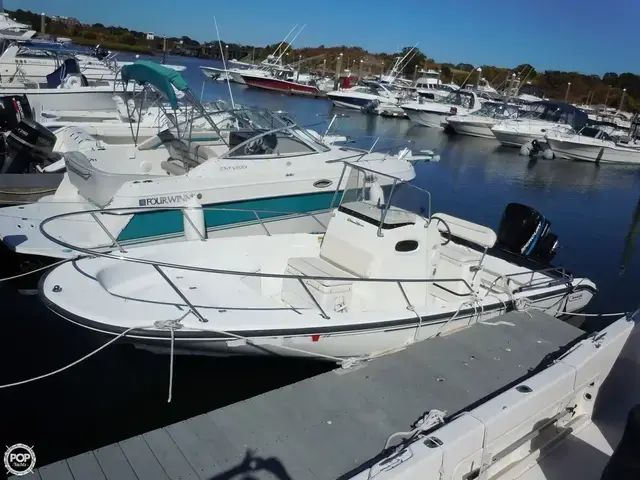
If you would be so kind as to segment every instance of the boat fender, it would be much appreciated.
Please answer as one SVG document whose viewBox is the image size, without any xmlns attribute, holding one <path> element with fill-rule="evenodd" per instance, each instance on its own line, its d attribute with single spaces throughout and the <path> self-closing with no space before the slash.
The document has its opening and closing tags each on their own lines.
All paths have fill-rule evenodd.
<svg viewBox="0 0 640 480">
<path fill-rule="evenodd" d="M 204 213 L 203 208 L 195 197 L 192 197 L 186 201 L 183 210 L 183 224 L 185 239 L 189 241 L 196 240 L 204 240 L 207 236 Z"/>
<path fill-rule="evenodd" d="M 531 145 L 528 143 L 523 144 L 520 149 L 520 154 L 524 156 L 530 156 L 531 152 Z"/>
<path fill-rule="evenodd" d="M 551 160 L 555 158 L 555 156 L 554 151 L 549 148 L 543 151 L 543 157 L 548 160 Z"/>
</svg>

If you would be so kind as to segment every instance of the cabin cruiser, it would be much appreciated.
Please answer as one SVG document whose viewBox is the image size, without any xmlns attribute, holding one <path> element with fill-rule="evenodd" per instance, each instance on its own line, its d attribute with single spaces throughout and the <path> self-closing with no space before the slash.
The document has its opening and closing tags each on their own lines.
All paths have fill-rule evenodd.
<svg viewBox="0 0 640 480">
<path fill-rule="evenodd" d="M 440 78 L 440 72 L 431 69 L 426 71 L 420 70 L 421 76 L 412 83 L 410 88 L 416 92 L 418 96 L 426 99 L 438 101 L 447 97 L 451 92 L 459 89 L 460 87 L 453 83 L 447 84 L 443 84 Z"/>
<path fill-rule="evenodd" d="M 28 25 L 20 23 L 10 18 L 8 13 L 5 13 L 0 3 L 0 38 L 3 38 L 13 40 L 24 40 L 32 38 L 36 35 L 36 31 L 34 30 Z"/>
<path fill-rule="evenodd" d="M 508 104 L 503 102 L 499 103 L 495 102 L 485 102 L 480 109 L 471 114 L 463 115 L 455 115 L 446 118 L 447 123 L 457 134 L 466 135 L 484 138 L 495 138 L 490 128 L 503 119 L 517 118 L 520 110 L 517 105 Z"/>
<path fill-rule="evenodd" d="M 565 131 L 578 130 L 587 123 L 587 114 L 574 106 L 564 102 L 546 100 L 531 104 L 528 110 L 524 112 L 516 119 L 503 120 L 491 128 L 492 133 L 501 144 L 505 146 L 520 147 L 533 141 L 544 142 L 545 134 L 553 130 Z"/>
<path fill-rule="evenodd" d="M 559 156 L 571 159 L 600 163 L 616 163 L 640 165 L 640 143 L 628 137 L 612 137 L 599 128 L 591 126 L 586 126 L 575 132 L 565 132 L 551 131 L 546 133 L 545 138 L 552 151 Z"/>
<path fill-rule="evenodd" d="M 434 128 L 444 128 L 446 125 L 446 118 L 454 115 L 466 115 L 474 112 L 480 109 L 482 104 L 480 99 L 474 91 L 465 89 L 461 89 L 449 94 L 445 99 L 440 102 L 428 102 L 420 101 L 401 104 L 401 107 L 411 120 L 418 124 Z"/>
<path fill-rule="evenodd" d="M 380 82 L 368 81 L 362 81 L 360 85 L 327 93 L 327 97 L 332 101 L 335 106 L 360 110 L 364 108 L 376 107 L 380 104 L 397 104 L 397 93 L 390 88 Z"/>
<path fill-rule="evenodd" d="M 119 69 L 123 66 L 133 62 L 116 61 L 115 54 L 92 55 L 76 51 L 61 49 L 46 49 L 40 44 L 36 45 L 25 42 L 10 42 L 4 41 L 2 54 L 0 56 L 0 74 L 3 83 L 10 83 L 15 81 L 47 84 L 50 73 L 60 68 L 69 57 L 73 58 L 77 61 L 81 74 L 89 81 L 115 81 L 118 76 Z M 187 67 L 172 65 L 165 65 L 165 67 L 178 71 L 182 71 Z M 98 45 L 96 52 L 102 52 Z"/>
<path fill-rule="evenodd" d="M 122 88 L 122 84 L 113 80 L 88 80 L 83 74 L 76 58 L 68 57 L 53 71 L 46 76 L 46 81 L 42 83 L 34 82 L 30 80 L 22 74 L 11 79 L 13 81 L 0 83 L 0 95 L 27 95 L 31 104 L 45 110 L 87 110 L 91 111 L 112 108 L 113 104 L 112 99 L 115 90 L 120 90 L 122 96 L 128 98 L 133 93 Z"/>
<path fill-rule="evenodd" d="M 137 243 L 170 238 L 181 232 L 180 212 L 157 212 L 139 207 L 181 205 L 195 197 L 201 205 L 215 205 L 243 209 L 237 212 L 216 211 L 206 214 L 206 226 L 211 229 L 232 224 L 257 221 L 253 209 L 270 211 L 264 218 L 273 218 L 327 208 L 334 194 L 326 188 L 339 181 L 342 162 L 349 160 L 375 166 L 385 172 L 409 180 L 415 177 L 414 162 L 428 157 L 415 158 L 407 148 L 396 154 L 329 145 L 292 123 L 271 112 L 245 109 L 227 111 L 222 122 L 215 123 L 178 73 L 153 62 L 140 61 L 122 68 L 122 78 L 125 83 L 136 80 L 144 89 L 154 89 L 163 94 L 174 112 L 169 118 L 176 118 L 179 94 L 192 110 L 187 118 L 205 118 L 211 128 L 197 130 L 189 124 L 175 124 L 143 142 L 132 145 L 97 145 L 92 150 L 68 151 L 62 157 L 67 170 L 55 194 L 41 198 L 37 203 L 0 209 L 0 236 L 5 246 L 15 252 L 47 257 L 66 257 L 73 254 L 67 249 L 61 249 L 42 235 L 38 227 L 44 219 L 54 216 L 106 208 L 120 208 L 121 215 L 105 215 L 97 223 L 93 212 L 59 223 L 58 235 L 82 244 L 110 248 L 116 243 Z M 88 135 L 80 130 L 76 134 L 76 141 Z"/>
<path fill-rule="evenodd" d="M 475 323 L 486 321 L 521 304 L 546 310 L 552 315 L 568 314 L 586 307 L 597 289 L 589 279 L 574 277 L 549 264 L 558 242 L 543 215 L 521 204 L 508 204 L 498 231 L 443 213 L 414 213 L 394 205 L 400 189 L 420 195 L 430 210 L 429 193 L 387 173 L 370 169 L 363 163 L 345 164 L 324 224 L 311 233 L 292 226 L 277 233 L 268 225 L 261 233 L 247 236 L 227 235 L 207 239 L 203 228 L 198 235 L 184 222 L 189 234 L 183 241 L 103 253 L 60 240 L 59 248 L 72 248 L 90 256 L 55 267 L 42 282 L 41 294 L 49 308 L 74 324 L 111 336 L 135 329 L 122 340 L 159 351 L 168 351 L 174 338 L 176 352 L 217 355 L 255 355 L 274 354 L 331 359 L 359 358 L 377 355 Z M 50 240 L 59 236 L 55 225 L 61 218 L 48 220 L 41 229 Z M 173 333 L 153 324 L 159 319 L 174 319 L 179 324 Z M 195 225 L 202 225 L 203 211 L 194 206 L 189 214 Z"/>
</svg>

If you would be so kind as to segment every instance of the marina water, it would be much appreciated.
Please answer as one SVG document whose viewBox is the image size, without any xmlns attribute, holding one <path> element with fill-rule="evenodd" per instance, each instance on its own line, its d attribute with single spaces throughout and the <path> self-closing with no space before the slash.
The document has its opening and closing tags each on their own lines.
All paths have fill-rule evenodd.
<svg viewBox="0 0 640 480">
<path fill-rule="evenodd" d="M 554 263 L 595 281 L 600 290 L 587 311 L 602 313 L 632 310 L 638 306 L 638 286 L 640 282 L 640 256 L 637 232 L 640 227 L 640 170 L 633 167 L 526 158 L 516 150 L 499 146 L 497 141 L 454 136 L 412 124 L 407 120 L 386 118 L 333 108 L 330 101 L 288 96 L 231 85 L 236 104 L 286 111 L 301 124 L 323 131 L 335 112 L 347 115 L 336 123 L 339 133 L 362 138 L 357 144 L 369 147 L 379 136 L 377 147 L 396 145 L 395 152 L 411 140 L 413 150 L 436 149 L 442 158 L 438 163 L 417 164 L 415 183 L 432 193 L 431 213 L 445 212 L 497 229 L 504 206 L 513 201 L 536 208 L 551 221 L 552 229 L 559 237 L 560 245 Z M 172 403 L 167 403 L 170 358 L 116 344 L 62 373 L 22 386 L 0 390 L 0 444 L 24 443 L 33 446 L 40 466 L 157 428 L 326 371 L 331 366 L 310 361 L 272 358 L 227 359 L 192 356 L 176 358 Z M 49 312 L 35 296 L 23 297 L 0 285 L 2 329 L 0 385 L 36 376 L 63 366 L 90 352 L 94 346 L 86 344 L 84 331 Z M 188 65 L 184 75 L 195 92 L 199 92 L 205 79 L 197 66 L 216 63 L 204 60 L 169 57 L 167 63 Z M 227 83 L 205 83 L 204 100 L 230 99 Z M 583 328 L 601 327 L 608 318 L 589 317 Z M 427 209 L 428 205 L 413 203 L 412 207 Z"/>
</svg>

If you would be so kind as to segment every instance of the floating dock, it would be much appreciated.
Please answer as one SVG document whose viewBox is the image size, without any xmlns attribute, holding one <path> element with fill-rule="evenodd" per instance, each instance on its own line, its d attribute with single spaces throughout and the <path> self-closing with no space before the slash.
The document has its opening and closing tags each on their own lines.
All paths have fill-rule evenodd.
<svg viewBox="0 0 640 480">
<path fill-rule="evenodd" d="M 215 479 L 226 480 L 245 478 L 263 479 L 328 480 L 351 477 L 371 464 L 380 453 L 391 434 L 410 430 L 412 425 L 430 409 L 444 410 L 450 416 L 469 409 L 506 389 L 511 388 L 561 354 L 584 334 L 581 330 L 546 314 L 533 312 L 512 312 L 442 337 L 432 338 L 350 369 L 337 369 L 214 411 L 39 468 L 32 474 L 12 479 L 72 480 L 96 479 L 117 480 Z"/>
</svg>

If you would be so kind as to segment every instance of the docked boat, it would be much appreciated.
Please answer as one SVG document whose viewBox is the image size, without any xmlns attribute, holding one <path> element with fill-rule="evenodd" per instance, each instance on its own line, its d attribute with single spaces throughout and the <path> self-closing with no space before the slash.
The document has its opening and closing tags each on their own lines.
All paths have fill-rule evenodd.
<svg viewBox="0 0 640 480">
<path fill-rule="evenodd" d="M 13 78 L 13 81 L 0 83 L 0 96 L 21 95 L 27 95 L 31 104 L 45 110 L 87 110 L 91 111 L 112 108 L 114 91 L 119 91 L 120 95 L 128 99 L 135 93 L 123 88 L 122 84 L 113 80 L 89 80 L 84 76 L 76 59 L 72 58 L 67 58 L 53 71 L 48 74 L 44 83 L 37 83 L 30 81 L 25 77 Z"/>
<path fill-rule="evenodd" d="M 529 109 L 524 112 L 516 119 L 503 120 L 492 127 L 491 131 L 498 141 L 504 146 L 519 147 L 533 141 L 544 142 L 545 134 L 551 131 L 565 131 L 578 130 L 584 126 L 588 120 L 586 113 L 572 105 L 565 102 L 546 100 L 530 104 Z"/>
<path fill-rule="evenodd" d="M 440 102 L 428 102 L 424 101 L 412 102 L 401 104 L 401 107 L 408 116 L 410 120 L 421 125 L 433 128 L 444 128 L 447 124 L 446 118 L 455 115 L 467 115 L 479 110 L 482 104 L 481 100 L 474 91 L 464 89 L 460 89 L 449 94 L 445 99 Z"/>
<path fill-rule="evenodd" d="M 42 221 L 53 216 L 102 208 L 121 208 L 121 215 L 105 215 L 95 222 L 95 214 L 80 215 L 59 224 L 58 235 L 86 246 L 113 247 L 114 242 L 139 243 L 170 238 L 183 234 L 180 212 L 156 212 L 140 207 L 180 205 L 194 197 L 203 205 L 215 205 L 241 209 L 232 213 L 213 211 L 206 216 L 206 227 L 212 229 L 237 223 L 257 221 L 253 209 L 271 211 L 265 218 L 290 215 L 328 208 L 334 193 L 326 188 L 337 183 L 342 170 L 341 163 L 346 160 L 366 163 L 407 180 L 415 176 L 413 162 L 425 157 L 413 157 L 407 149 L 396 154 L 329 145 L 290 121 L 270 112 L 244 109 L 227 111 L 223 125 L 214 122 L 179 74 L 154 63 L 142 61 L 123 68 L 122 77 L 125 82 L 133 81 L 162 92 L 173 110 L 166 118 L 177 118 L 178 94 L 194 109 L 186 118 L 204 118 L 209 122 L 210 129 L 192 129 L 189 124 L 177 124 L 136 145 L 97 146 L 89 151 L 67 151 L 63 157 L 66 173 L 55 194 L 41 198 L 37 203 L 0 209 L 0 235 L 5 246 L 14 252 L 47 257 L 68 257 L 74 252 L 60 248 L 42 235 L 38 227 Z M 68 141 L 82 142 L 87 135 L 79 133 Z"/>
<path fill-rule="evenodd" d="M 471 114 L 450 116 L 445 119 L 450 127 L 458 134 L 492 139 L 495 138 L 491 130 L 493 126 L 503 119 L 517 118 L 520 111 L 519 106 L 510 104 L 493 102 L 485 102 L 480 109 Z"/>
<path fill-rule="evenodd" d="M 299 95 L 315 97 L 322 97 L 326 96 L 326 92 L 318 88 L 313 78 L 309 77 L 306 83 L 294 72 L 289 69 L 274 69 L 269 72 L 253 72 L 249 70 L 239 72 L 245 84 L 250 87 L 294 95 Z"/>
<path fill-rule="evenodd" d="M 88 81 L 113 81 L 117 79 L 119 70 L 124 66 L 133 63 L 125 61 L 117 61 L 115 54 L 106 52 L 98 46 L 91 55 L 90 51 L 83 52 L 66 49 L 47 49 L 44 45 L 26 42 L 11 42 L 4 40 L 2 44 L 2 53 L 0 57 L 0 73 L 3 83 L 10 83 L 15 80 L 39 83 L 47 83 L 47 77 L 64 63 L 69 58 L 75 59 L 78 63 L 82 74 Z M 163 65 L 167 68 L 177 71 L 182 71 L 187 67 L 176 65 Z"/>
<path fill-rule="evenodd" d="M 388 86 L 382 83 L 373 81 L 362 81 L 359 85 L 326 93 L 335 106 L 360 110 L 368 108 L 375 108 L 381 105 L 388 104 L 395 105 L 398 101 L 397 93 Z"/>
<path fill-rule="evenodd" d="M 41 282 L 41 295 L 47 305 L 63 318 L 97 333 L 116 336 L 128 331 L 125 340 L 152 350 L 168 351 L 175 337 L 175 352 L 220 355 L 252 355 L 271 354 L 336 359 L 369 357 L 489 319 L 514 308 L 539 308 L 558 316 L 581 310 L 587 305 L 596 291 L 594 283 L 549 265 L 557 245 L 557 237 L 550 232 L 550 223 L 529 207 L 511 203 L 505 210 L 498 235 L 490 228 L 445 214 L 416 214 L 393 205 L 399 190 L 414 189 L 429 206 L 429 193 L 392 175 L 367 168 L 366 163 L 345 164 L 325 224 L 310 232 L 296 228 L 294 219 L 281 221 L 278 233 L 268 226 L 258 235 L 205 237 L 203 227 L 197 235 L 185 221 L 185 241 L 101 253 L 58 240 L 59 246 L 99 257 L 70 261 L 51 270 Z M 45 236 L 54 241 L 59 234 L 53 225 L 63 219 L 52 219 L 41 226 Z M 196 209 L 189 213 L 194 225 L 202 225 L 203 212 Z M 154 322 L 160 319 L 176 322 L 173 332 Z"/>
<path fill-rule="evenodd" d="M 426 99 L 438 101 L 443 100 L 453 91 L 457 91 L 460 87 L 457 85 L 452 83 L 444 85 L 440 79 L 440 72 L 433 70 L 423 70 L 420 77 L 412 83 L 411 88 L 416 90 L 417 95 Z"/>
<path fill-rule="evenodd" d="M 34 37 L 38 33 L 28 25 L 20 23 L 10 18 L 8 14 L 4 10 L 2 4 L 0 4 L 0 38 L 3 38 L 13 40 L 27 40 Z"/>
<path fill-rule="evenodd" d="M 546 133 L 545 138 L 552 151 L 558 155 L 571 159 L 599 163 L 616 163 L 640 165 L 640 144 L 628 137 L 624 139 L 611 137 L 598 127 L 586 126 L 575 132 L 557 132 L 551 131 Z"/>
</svg>

